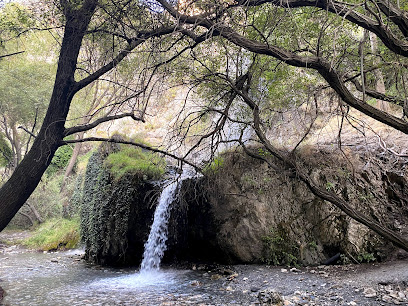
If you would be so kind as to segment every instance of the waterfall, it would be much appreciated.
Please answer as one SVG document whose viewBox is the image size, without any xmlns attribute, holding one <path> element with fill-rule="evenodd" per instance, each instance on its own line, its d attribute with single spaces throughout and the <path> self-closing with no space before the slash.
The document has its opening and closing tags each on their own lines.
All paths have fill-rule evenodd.
<svg viewBox="0 0 408 306">
<path fill-rule="evenodd" d="M 170 206 L 173 201 L 176 200 L 178 188 L 181 182 L 190 177 L 184 170 L 179 179 L 172 182 L 164 188 L 160 196 L 159 201 L 154 214 L 153 222 L 148 239 L 146 243 L 140 270 L 142 272 L 155 270 L 159 270 L 161 260 L 167 247 L 166 244 L 168 237 L 168 222 L 169 220 L 171 207 Z"/>
</svg>

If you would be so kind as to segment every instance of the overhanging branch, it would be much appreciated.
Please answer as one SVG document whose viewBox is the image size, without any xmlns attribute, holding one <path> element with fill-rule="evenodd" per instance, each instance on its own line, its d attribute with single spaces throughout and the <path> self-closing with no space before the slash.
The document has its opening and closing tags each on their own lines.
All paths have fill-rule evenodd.
<svg viewBox="0 0 408 306">
<path fill-rule="evenodd" d="M 105 122 L 111 121 L 122 118 L 129 117 L 136 121 L 146 122 L 145 121 L 143 117 L 143 113 L 140 117 L 136 116 L 133 112 L 131 113 L 126 113 L 115 115 L 108 116 L 98 119 L 93 122 L 89 124 L 67 128 L 65 129 L 64 133 L 64 137 L 77 133 L 87 131 Z"/>
<path fill-rule="evenodd" d="M 193 167 L 197 172 L 202 172 L 202 168 L 199 167 L 193 163 L 187 160 L 172 153 L 140 143 L 113 138 L 90 137 L 86 138 L 73 140 L 63 140 L 60 144 L 60 146 L 68 144 L 76 143 L 91 142 L 106 142 L 123 144 L 135 146 L 140 148 L 164 155 Z"/>
</svg>

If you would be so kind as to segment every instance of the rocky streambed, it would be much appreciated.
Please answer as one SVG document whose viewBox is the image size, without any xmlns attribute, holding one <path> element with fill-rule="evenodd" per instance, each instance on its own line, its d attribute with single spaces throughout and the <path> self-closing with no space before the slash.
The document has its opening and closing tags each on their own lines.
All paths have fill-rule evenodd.
<svg viewBox="0 0 408 306">
<path fill-rule="evenodd" d="M 358 265 L 305 267 L 299 268 L 272 267 L 259 265 L 244 265 L 226 266 L 191 264 L 188 269 L 165 267 L 159 272 L 148 275 L 140 275 L 136 269 L 111 269 L 85 263 L 82 259 L 83 252 L 78 250 L 52 253 L 31 252 L 16 245 L 0 245 L 0 285 L 6 293 L 0 305 L 253 305 L 277 303 L 284 305 L 381 305 L 408 304 L 408 261 L 403 261 Z"/>
</svg>

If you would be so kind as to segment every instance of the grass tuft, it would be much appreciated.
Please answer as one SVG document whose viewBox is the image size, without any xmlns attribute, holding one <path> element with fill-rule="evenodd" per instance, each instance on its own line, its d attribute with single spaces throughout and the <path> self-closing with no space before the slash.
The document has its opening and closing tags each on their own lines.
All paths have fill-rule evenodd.
<svg viewBox="0 0 408 306">
<path fill-rule="evenodd" d="M 39 249 L 45 251 L 74 248 L 77 247 L 80 240 L 79 227 L 79 220 L 77 219 L 67 220 L 69 219 L 51 219 L 40 225 L 34 232 L 33 236 L 23 241 L 23 245 L 32 248 Z"/>
</svg>

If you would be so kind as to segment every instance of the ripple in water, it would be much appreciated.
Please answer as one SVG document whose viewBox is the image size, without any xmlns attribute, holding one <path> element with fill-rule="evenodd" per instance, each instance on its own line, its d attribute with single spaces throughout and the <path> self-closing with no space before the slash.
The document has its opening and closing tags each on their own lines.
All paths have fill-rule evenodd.
<svg viewBox="0 0 408 306">
<path fill-rule="evenodd" d="M 88 285 L 94 289 L 105 289 L 109 288 L 132 289 L 150 287 L 166 287 L 170 286 L 175 285 L 179 282 L 180 276 L 185 273 L 182 271 L 175 271 L 152 270 L 148 271 L 140 271 L 139 273 L 111 278 L 107 278 L 96 281 Z"/>
</svg>

